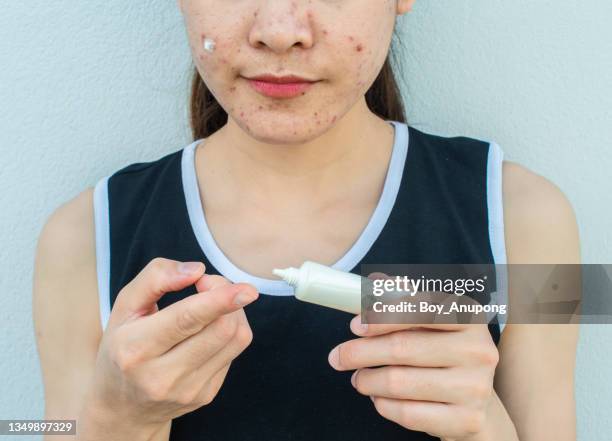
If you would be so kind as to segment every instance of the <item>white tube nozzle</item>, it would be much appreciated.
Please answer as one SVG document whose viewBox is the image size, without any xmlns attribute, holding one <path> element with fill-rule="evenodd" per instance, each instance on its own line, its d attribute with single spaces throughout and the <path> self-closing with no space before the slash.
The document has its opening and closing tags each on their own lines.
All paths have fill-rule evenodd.
<svg viewBox="0 0 612 441">
<path fill-rule="evenodd" d="M 273 269 L 273 274 L 274 274 L 280 277 L 284 280 L 289 284 L 295 287 L 297 285 L 299 278 L 299 270 L 295 268 L 292 267 L 284 269 Z"/>
<path fill-rule="evenodd" d="M 305 261 L 300 268 L 273 269 L 273 273 L 283 279 L 289 284 L 294 287 L 295 297 L 299 300 L 357 314 L 361 312 L 361 276 L 336 269 L 310 261 Z"/>
</svg>

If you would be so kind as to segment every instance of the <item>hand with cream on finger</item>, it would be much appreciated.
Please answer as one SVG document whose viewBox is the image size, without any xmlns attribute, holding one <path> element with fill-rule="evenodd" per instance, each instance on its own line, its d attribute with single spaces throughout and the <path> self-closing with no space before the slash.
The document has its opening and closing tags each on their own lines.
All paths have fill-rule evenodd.
<svg viewBox="0 0 612 441">
<path fill-rule="evenodd" d="M 329 354 L 329 362 L 334 369 L 342 371 L 356 369 L 351 381 L 357 392 L 370 396 L 378 413 L 384 417 L 411 430 L 421 431 L 448 441 L 478 440 L 483 432 L 496 396 L 493 386 L 493 379 L 499 356 L 486 324 L 377 324 L 361 325 L 361 316 L 357 315 L 350 323 L 351 331 L 361 337 L 347 341 L 335 347 Z"/>
</svg>

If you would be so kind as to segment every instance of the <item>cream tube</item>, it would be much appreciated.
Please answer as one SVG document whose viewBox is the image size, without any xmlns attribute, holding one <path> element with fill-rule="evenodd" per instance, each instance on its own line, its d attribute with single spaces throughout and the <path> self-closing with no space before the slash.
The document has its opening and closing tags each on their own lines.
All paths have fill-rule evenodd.
<svg viewBox="0 0 612 441">
<path fill-rule="evenodd" d="M 305 261 L 299 269 L 291 267 L 284 269 L 274 269 L 273 272 L 295 288 L 295 297 L 302 301 L 313 303 L 355 314 L 361 313 L 361 292 L 362 276 L 356 274 L 345 272 L 311 261 Z"/>
</svg>

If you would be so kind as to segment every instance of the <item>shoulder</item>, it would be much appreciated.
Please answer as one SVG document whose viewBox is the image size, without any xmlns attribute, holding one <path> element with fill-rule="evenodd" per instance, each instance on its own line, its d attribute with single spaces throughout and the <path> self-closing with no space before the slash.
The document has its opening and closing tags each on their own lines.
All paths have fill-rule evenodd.
<svg viewBox="0 0 612 441">
<path fill-rule="evenodd" d="M 579 236 L 575 212 L 568 198 L 555 183 L 522 165 L 512 161 L 502 161 L 504 218 L 508 263 L 579 263 Z"/>
<path fill-rule="evenodd" d="M 56 270 L 67 271 L 74 270 L 76 265 L 82 267 L 95 262 L 94 238 L 93 203 L 94 188 L 90 187 L 58 206 L 47 218 L 40 232 L 37 245 L 37 256 L 44 261 L 46 267 L 51 266 Z"/>
</svg>

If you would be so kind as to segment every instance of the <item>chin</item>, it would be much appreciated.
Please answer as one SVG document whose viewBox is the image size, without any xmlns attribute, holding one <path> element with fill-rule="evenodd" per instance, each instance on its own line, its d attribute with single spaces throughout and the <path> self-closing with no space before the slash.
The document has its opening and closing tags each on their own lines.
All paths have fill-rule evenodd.
<svg viewBox="0 0 612 441">
<path fill-rule="evenodd" d="M 306 126 L 297 121 L 283 123 L 277 120 L 256 122 L 250 121 L 241 121 L 240 125 L 245 132 L 250 136 L 260 142 L 270 144 L 299 144 L 307 142 L 318 137 L 331 127 L 331 124 L 322 125 Z"/>
</svg>

